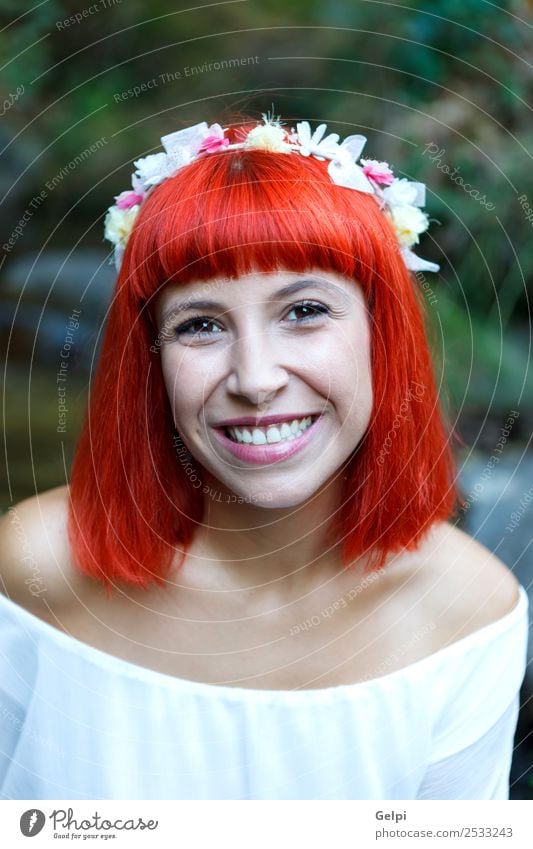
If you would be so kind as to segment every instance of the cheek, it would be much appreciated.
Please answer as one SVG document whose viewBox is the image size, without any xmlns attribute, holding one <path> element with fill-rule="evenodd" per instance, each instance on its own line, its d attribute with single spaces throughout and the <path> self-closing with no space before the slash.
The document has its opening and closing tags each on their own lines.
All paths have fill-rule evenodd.
<svg viewBox="0 0 533 849">
<path fill-rule="evenodd" d="M 178 429 L 183 428 L 191 421 L 193 417 L 197 418 L 204 401 L 207 388 L 199 377 L 198 370 L 194 365 L 191 358 L 184 355 L 178 356 L 175 349 L 170 348 L 162 351 L 161 361 L 162 375 L 170 405 L 172 410 L 175 424 Z"/>
<path fill-rule="evenodd" d="M 373 404 L 370 348 L 368 334 L 365 328 L 348 328 L 319 348 L 310 349 L 307 358 L 308 374 L 312 376 L 315 388 L 335 406 L 341 419 L 354 418 L 357 423 L 367 423 Z"/>
<path fill-rule="evenodd" d="M 368 362 L 359 360 L 351 363 L 351 371 L 346 373 L 350 375 L 342 383 L 338 400 L 338 408 L 348 439 L 359 439 L 370 423 L 373 406 L 373 395 L 371 374 Z"/>
<path fill-rule="evenodd" d="M 373 388 L 371 358 L 369 346 L 365 346 L 360 349 L 353 365 L 354 383 L 354 414 L 359 425 L 365 428 L 369 423 L 373 407 Z"/>
</svg>

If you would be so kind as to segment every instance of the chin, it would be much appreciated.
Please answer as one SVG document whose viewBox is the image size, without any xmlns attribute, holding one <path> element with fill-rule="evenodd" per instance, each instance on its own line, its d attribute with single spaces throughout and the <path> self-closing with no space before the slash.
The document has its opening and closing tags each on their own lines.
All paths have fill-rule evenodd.
<svg viewBox="0 0 533 849">
<path fill-rule="evenodd" d="M 317 489 L 310 489 L 303 492 L 301 488 L 297 489 L 292 482 L 290 487 L 285 491 L 278 485 L 267 486 L 249 491 L 238 490 L 233 490 L 233 494 L 227 499 L 234 503 L 239 504 L 247 504 L 271 510 L 289 509 L 299 507 L 312 497 L 316 493 Z"/>
<path fill-rule="evenodd" d="M 282 509 L 288 509 L 297 507 L 303 503 L 306 499 L 301 496 L 283 496 L 278 494 L 264 493 L 262 500 L 256 499 L 252 502 L 257 506 L 267 509 L 273 510 Z"/>
</svg>

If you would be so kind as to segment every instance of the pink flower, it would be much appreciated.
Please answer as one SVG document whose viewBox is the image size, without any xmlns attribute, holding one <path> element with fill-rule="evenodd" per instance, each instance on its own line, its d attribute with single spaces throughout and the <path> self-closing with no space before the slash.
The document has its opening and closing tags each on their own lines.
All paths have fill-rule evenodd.
<svg viewBox="0 0 533 849">
<path fill-rule="evenodd" d="M 210 135 L 204 139 L 200 147 L 199 152 L 209 152 L 207 153 L 215 152 L 220 149 L 229 145 L 229 139 L 225 138 L 221 138 L 214 135 Z"/>
<path fill-rule="evenodd" d="M 141 204 L 146 194 L 133 190 L 122 191 L 118 196 L 115 197 L 117 208 L 123 210 L 129 209 L 137 204 Z"/>
<path fill-rule="evenodd" d="M 363 166 L 363 171 L 366 177 L 382 185 L 391 185 L 395 179 L 392 171 L 387 163 L 368 159 L 361 159 L 360 161 Z"/>
<path fill-rule="evenodd" d="M 229 139 L 223 137 L 225 130 L 218 124 L 214 124 L 209 127 L 210 133 L 209 135 L 205 137 L 197 153 L 207 152 L 209 153 L 214 152 L 229 145 Z"/>
</svg>

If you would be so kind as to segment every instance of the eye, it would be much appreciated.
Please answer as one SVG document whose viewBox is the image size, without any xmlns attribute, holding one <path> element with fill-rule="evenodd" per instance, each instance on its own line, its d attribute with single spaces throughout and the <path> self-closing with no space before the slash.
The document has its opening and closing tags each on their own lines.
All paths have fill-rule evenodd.
<svg viewBox="0 0 533 849">
<path fill-rule="evenodd" d="M 321 303 L 310 301 L 304 301 L 293 305 L 287 314 L 298 312 L 301 314 L 301 318 L 297 319 L 292 323 L 302 324 L 314 321 L 325 315 L 329 315 L 330 311 L 328 307 Z"/>
<path fill-rule="evenodd" d="M 215 320 L 207 316 L 195 315 L 171 331 L 174 337 L 185 337 L 192 341 L 197 340 L 205 339 L 223 332 Z M 309 324 L 317 320 L 331 312 L 327 306 L 318 302 L 310 301 L 303 301 L 297 304 L 293 304 L 286 316 L 297 313 L 301 316 L 294 319 L 289 319 L 289 323 L 300 325 L 305 324 Z"/>
<path fill-rule="evenodd" d="M 176 336 L 187 336 L 196 338 L 200 338 L 212 335 L 206 328 L 211 325 L 214 327 L 218 327 L 213 319 L 205 316 L 194 316 L 173 330 Z M 222 332 L 219 327 L 215 332 Z M 195 330 L 195 326 L 201 328 Z"/>
</svg>

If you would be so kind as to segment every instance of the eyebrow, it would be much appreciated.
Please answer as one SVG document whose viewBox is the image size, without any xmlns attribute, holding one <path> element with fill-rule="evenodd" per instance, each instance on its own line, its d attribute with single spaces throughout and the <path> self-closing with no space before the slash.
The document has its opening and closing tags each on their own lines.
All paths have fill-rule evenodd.
<svg viewBox="0 0 533 849">
<path fill-rule="evenodd" d="M 335 295 L 340 295 L 346 298 L 344 291 L 338 286 L 317 278 L 304 278 L 283 287 L 273 294 L 268 300 L 272 302 L 300 291 L 311 287 L 324 290 Z M 190 300 L 172 305 L 166 310 L 162 316 L 162 323 L 165 324 L 171 317 L 173 318 L 187 311 L 192 310 L 216 309 L 222 312 L 227 311 L 225 305 L 213 300 L 207 299 L 199 299 L 194 301 Z"/>
</svg>

